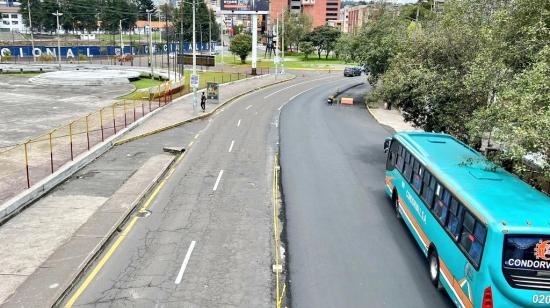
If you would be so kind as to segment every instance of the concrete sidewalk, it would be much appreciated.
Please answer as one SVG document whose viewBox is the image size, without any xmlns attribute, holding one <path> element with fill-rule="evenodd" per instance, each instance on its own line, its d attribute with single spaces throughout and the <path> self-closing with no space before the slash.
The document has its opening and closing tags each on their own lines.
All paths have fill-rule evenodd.
<svg viewBox="0 0 550 308">
<path fill-rule="evenodd" d="M 116 229 L 123 218 L 158 179 L 169 166 L 172 158 L 162 154 L 162 146 L 180 146 L 188 144 L 199 131 L 205 127 L 206 121 L 197 121 L 164 133 L 152 134 L 193 119 L 197 117 L 203 117 L 202 112 L 194 116 L 191 104 L 191 97 L 187 96 L 175 101 L 143 123 L 144 127 L 128 133 L 135 141 L 115 147 L 51 191 L 17 216 L 0 227 L 0 261 L 0 304 L 9 307 L 32 307 L 51 306 L 87 262 Z M 293 78 L 289 76 L 285 78 L 270 76 L 236 82 L 220 88 L 221 104 L 207 106 L 209 112 L 236 97 L 265 86 Z M 117 205 L 122 208 L 114 213 L 112 208 Z M 147 138 L 139 138 L 145 134 L 153 135 Z M 115 199 L 124 197 L 124 202 Z"/>
<path fill-rule="evenodd" d="M 388 127 L 392 128 L 395 132 L 408 131 L 423 131 L 420 129 L 416 128 L 409 123 L 404 120 L 402 115 L 400 111 L 395 109 L 389 110 L 383 108 L 379 108 L 367 107 L 372 116 L 381 124 Z"/>
</svg>

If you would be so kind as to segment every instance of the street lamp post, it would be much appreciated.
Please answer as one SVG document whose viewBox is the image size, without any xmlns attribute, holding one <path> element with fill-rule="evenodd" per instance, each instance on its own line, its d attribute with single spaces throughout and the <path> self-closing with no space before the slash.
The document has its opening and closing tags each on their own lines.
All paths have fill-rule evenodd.
<svg viewBox="0 0 550 308">
<path fill-rule="evenodd" d="M 192 5 L 192 20 L 193 24 L 192 29 L 193 33 L 192 34 L 192 49 L 193 63 L 192 74 L 196 79 L 197 77 L 196 64 L 196 28 L 195 21 L 196 23 L 195 10 L 195 4 L 196 0 L 193 0 Z M 195 83 L 191 86 L 193 86 L 193 98 L 192 103 L 193 107 L 193 111 L 194 115 L 196 113 L 197 97 L 197 86 L 199 86 Z"/>
<path fill-rule="evenodd" d="M 122 59 L 124 55 L 124 48 L 123 37 L 122 30 L 123 32 L 122 25 L 122 21 L 126 19 L 120 19 L 119 22 L 120 40 L 120 50 L 121 48 L 120 54 L 121 58 L 120 63 L 122 67 L 123 64 Z"/>
<path fill-rule="evenodd" d="M 281 40 L 282 38 L 281 50 L 282 54 L 281 69 L 281 74 L 285 74 L 285 60 L 284 56 L 285 50 L 285 45 L 284 41 L 285 33 L 285 24 L 284 11 L 283 9 L 282 16 L 282 35 Z"/>
<path fill-rule="evenodd" d="M 56 16 L 57 26 L 57 33 L 58 51 L 58 64 L 60 71 L 61 69 L 61 59 L 60 42 L 60 34 L 59 32 L 60 28 L 59 21 L 59 17 L 63 15 L 63 13 L 59 13 L 58 9 L 56 12 L 57 13 L 52 13 L 52 15 Z"/>
<path fill-rule="evenodd" d="M 28 14 L 29 20 L 29 24 L 31 39 L 32 50 L 31 51 L 31 56 L 33 57 L 33 61 L 36 62 L 36 58 L 34 55 L 34 49 L 35 49 L 33 33 L 32 22 L 31 13 L 30 0 L 27 2 Z"/>
<path fill-rule="evenodd" d="M 146 12 L 148 15 L 148 21 L 149 31 L 148 35 L 149 39 L 149 57 L 148 61 L 149 65 L 151 68 L 151 78 L 155 79 L 154 78 L 154 70 L 152 62 L 152 31 L 151 18 L 152 10 L 146 10 Z"/>
</svg>

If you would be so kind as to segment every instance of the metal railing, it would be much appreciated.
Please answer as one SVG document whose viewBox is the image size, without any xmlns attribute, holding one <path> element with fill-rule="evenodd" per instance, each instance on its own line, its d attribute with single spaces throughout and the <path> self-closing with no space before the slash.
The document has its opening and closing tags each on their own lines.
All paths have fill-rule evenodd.
<svg viewBox="0 0 550 308">
<path fill-rule="evenodd" d="M 0 198 L 0 202 L 3 202 L 35 184 L 56 171 L 69 162 L 74 160 L 79 155 L 88 151 L 96 145 L 104 141 L 153 111 L 170 103 L 173 99 L 174 92 L 180 85 L 173 86 L 171 82 L 166 82 L 149 92 L 149 100 L 126 100 L 118 101 L 54 129 L 37 137 L 29 139 L 23 143 L 0 149 Z"/>
</svg>

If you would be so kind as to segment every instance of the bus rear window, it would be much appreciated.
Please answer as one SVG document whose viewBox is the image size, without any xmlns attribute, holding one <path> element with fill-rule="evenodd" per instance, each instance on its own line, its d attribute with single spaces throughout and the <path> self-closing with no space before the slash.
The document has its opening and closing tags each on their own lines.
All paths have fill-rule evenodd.
<svg viewBox="0 0 550 308">
<path fill-rule="evenodd" d="M 503 264 L 503 268 L 541 271 L 550 271 L 550 236 L 548 235 L 541 236 L 531 235 L 510 235 L 505 237 L 504 247 Z"/>
</svg>

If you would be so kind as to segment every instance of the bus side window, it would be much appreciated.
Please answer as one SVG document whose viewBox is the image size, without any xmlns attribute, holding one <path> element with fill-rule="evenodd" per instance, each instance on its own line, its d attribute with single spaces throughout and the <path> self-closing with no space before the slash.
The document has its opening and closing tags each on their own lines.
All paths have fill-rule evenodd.
<svg viewBox="0 0 550 308">
<path fill-rule="evenodd" d="M 464 215 L 463 225 L 462 223 L 463 229 L 460 238 L 459 244 L 470 257 L 474 262 L 475 266 L 478 266 L 481 258 L 482 253 L 486 235 L 486 227 L 482 224 L 468 212 L 466 211 Z"/>
<path fill-rule="evenodd" d="M 427 207 L 431 209 L 432 207 L 434 197 L 435 183 L 435 178 L 431 175 L 429 171 L 425 170 L 424 172 L 423 183 L 422 198 L 427 206 Z"/>
<path fill-rule="evenodd" d="M 409 161 L 406 164 L 404 175 L 404 176 L 407 181 L 407 182 L 411 183 L 412 176 L 414 163 L 415 161 L 414 157 L 407 152 L 409 157 Z"/>
<path fill-rule="evenodd" d="M 420 194 L 422 186 L 422 177 L 421 177 L 423 169 L 417 160 L 415 160 L 415 163 L 413 169 L 412 185 L 415 190 L 418 194 Z"/>
<path fill-rule="evenodd" d="M 440 193 L 436 198 L 433 210 L 435 215 L 440 221 L 444 226 L 448 215 L 449 205 L 447 196 L 450 196 L 449 192 L 438 184 L 438 190 L 440 190 Z"/>
<path fill-rule="evenodd" d="M 394 139 L 391 143 L 388 153 L 386 165 L 386 169 L 392 171 L 395 167 L 398 154 L 398 146 L 400 146 L 399 142 L 395 140 Z"/>
<path fill-rule="evenodd" d="M 448 230 L 450 231 L 456 241 L 458 237 L 460 229 L 460 224 L 464 210 L 464 207 L 453 197 L 451 200 L 451 204 L 450 208 L 449 219 L 447 225 Z"/>
</svg>

